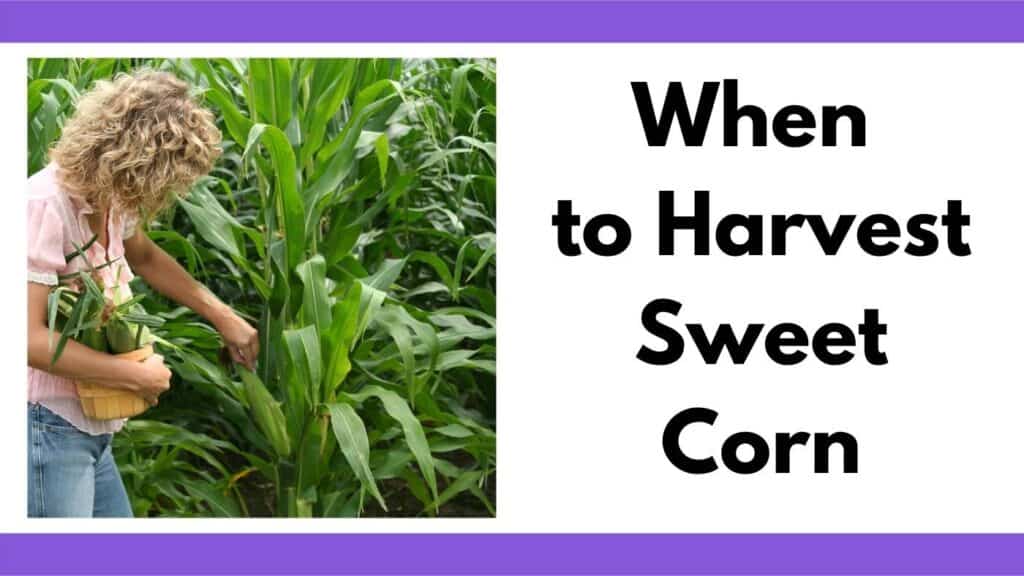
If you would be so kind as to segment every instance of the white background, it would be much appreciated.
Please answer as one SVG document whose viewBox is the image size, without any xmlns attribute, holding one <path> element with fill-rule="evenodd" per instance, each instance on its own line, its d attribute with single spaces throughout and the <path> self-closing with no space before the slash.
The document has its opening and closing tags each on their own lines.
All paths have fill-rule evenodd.
<svg viewBox="0 0 1024 576">
<path fill-rule="evenodd" d="M 0 423 L 6 466 L 0 478 L 0 529 L 24 531 L 613 531 L 618 532 L 1023 531 L 1024 521 L 1020 353 L 1023 288 L 1019 273 L 1024 183 L 1024 77 L 1019 73 L 1024 47 L 1011 45 L 366 45 L 238 46 L 17 45 L 0 47 L 0 122 L 7 128 L 0 140 L 0 225 L 7 248 L 0 253 L 9 281 L 2 288 L 8 332 L 1 350 Z M 24 285 L 18 278 L 24 271 L 25 67 L 28 56 L 122 56 L 142 56 L 497 56 L 499 111 L 499 474 L 498 519 L 230 520 L 26 520 L 25 513 Z M 947 199 L 961 199 L 972 220 L 966 234 L 974 255 L 870 258 L 849 241 L 836 257 L 824 257 L 807 230 L 794 231 L 788 257 L 691 256 L 686 232 L 679 236 L 677 256 L 657 256 L 657 192 L 661 189 L 677 190 L 677 211 L 688 212 L 692 189 L 710 189 L 712 218 L 730 213 L 835 215 L 886 212 L 902 221 L 919 212 L 943 214 Z M 738 77 L 740 101 L 773 110 L 786 104 L 859 106 L 867 113 L 867 147 L 722 148 L 718 107 L 705 148 L 684 148 L 676 131 L 665 148 L 647 148 L 628 82 L 646 80 L 659 104 L 667 81 L 679 80 L 694 96 L 701 82 Z M 646 366 L 634 358 L 639 345 L 662 346 L 640 326 L 640 311 L 650 298 L 681 300 L 684 311 L 671 325 L 699 322 L 705 325 L 796 322 L 812 330 L 826 322 L 860 323 L 864 308 L 878 308 L 890 332 L 880 340 L 890 362 L 885 366 L 868 366 L 861 353 L 848 365 L 830 368 L 811 359 L 793 367 L 775 366 L 758 346 L 745 366 L 704 366 L 690 340 L 682 361 L 667 367 Z M 860 443 L 859 474 L 813 474 L 809 448 L 795 450 L 792 473 L 688 475 L 674 468 L 661 453 L 662 427 L 675 412 L 694 406 L 713 408 L 721 414 L 714 428 L 694 429 L 683 445 L 695 454 L 711 454 L 729 433 L 749 429 L 770 438 L 777 432 L 851 432 Z M 570 199 L 584 217 L 614 211 L 632 223 L 633 244 L 616 258 L 560 256 L 550 218 L 558 199 Z M 749 142 L 749 126 L 742 125 L 740 142 Z"/>
</svg>

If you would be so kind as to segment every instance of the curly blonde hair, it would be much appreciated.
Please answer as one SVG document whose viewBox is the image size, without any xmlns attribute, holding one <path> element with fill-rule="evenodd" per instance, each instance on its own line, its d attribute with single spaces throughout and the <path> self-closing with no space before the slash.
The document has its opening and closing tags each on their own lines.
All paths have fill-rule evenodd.
<svg viewBox="0 0 1024 576">
<path fill-rule="evenodd" d="M 222 137 L 214 122 L 214 115 L 190 96 L 187 84 L 170 73 L 141 69 L 131 74 L 120 74 L 111 81 L 100 81 L 80 99 L 75 113 L 65 125 L 62 136 L 50 151 L 50 157 L 57 165 L 57 178 L 67 191 L 99 210 L 113 209 L 144 218 L 152 218 L 174 201 L 176 195 L 185 195 L 198 178 L 209 172 L 220 153 L 218 145 Z"/>
</svg>

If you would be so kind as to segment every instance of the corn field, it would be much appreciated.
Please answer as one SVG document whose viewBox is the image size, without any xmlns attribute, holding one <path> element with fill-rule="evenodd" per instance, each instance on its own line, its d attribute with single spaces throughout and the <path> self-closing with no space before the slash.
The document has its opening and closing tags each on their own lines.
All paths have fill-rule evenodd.
<svg viewBox="0 0 1024 576">
<path fill-rule="evenodd" d="M 137 516 L 228 516 L 345 517 L 368 516 L 493 516 L 495 477 L 496 246 L 495 241 L 495 64 L 492 60 L 304 59 L 210 59 L 39 59 L 28 62 L 28 174 L 41 169 L 77 99 L 96 80 L 144 67 L 169 71 L 187 81 L 218 118 L 224 151 L 212 173 L 146 230 L 151 238 L 260 331 L 261 352 L 256 373 L 226 363 L 219 335 L 190 310 L 177 307 L 135 280 L 145 311 L 163 321 L 154 331 L 167 344 L 159 347 L 175 377 L 159 405 L 132 421 L 115 438 L 115 455 Z"/>
</svg>

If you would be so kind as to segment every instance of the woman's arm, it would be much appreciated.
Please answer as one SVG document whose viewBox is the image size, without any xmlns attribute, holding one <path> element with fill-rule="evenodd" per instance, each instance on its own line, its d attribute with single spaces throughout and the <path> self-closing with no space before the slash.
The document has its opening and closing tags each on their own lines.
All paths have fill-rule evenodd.
<svg viewBox="0 0 1024 576">
<path fill-rule="evenodd" d="M 193 310 L 213 324 L 221 334 L 234 361 L 254 369 L 259 351 L 258 332 L 229 307 L 214 296 L 208 289 L 193 278 L 169 255 L 152 241 L 143 231 L 139 230 L 124 242 L 126 258 L 133 271 L 143 277 L 150 286 L 168 298 Z"/>
<path fill-rule="evenodd" d="M 58 336 L 51 333 L 47 324 L 47 302 L 51 287 L 29 282 L 28 290 L 28 364 L 33 367 L 60 376 L 76 380 L 86 380 L 107 386 L 136 392 L 154 404 L 158 395 L 169 388 L 171 373 L 163 364 L 162 357 L 155 355 L 141 363 L 122 360 L 108 354 L 94 350 L 73 340 L 68 340 L 62 354 L 56 363 L 51 364 L 52 353 L 51 342 L 54 346 Z"/>
</svg>

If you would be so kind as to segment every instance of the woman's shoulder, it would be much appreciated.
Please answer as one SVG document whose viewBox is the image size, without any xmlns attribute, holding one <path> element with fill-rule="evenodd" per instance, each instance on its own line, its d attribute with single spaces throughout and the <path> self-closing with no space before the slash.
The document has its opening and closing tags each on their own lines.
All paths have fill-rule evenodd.
<svg viewBox="0 0 1024 576">
<path fill-rule="evenodd" d="M 27 187 L 28 197 L 30 202 L 42 202 L 44 203 L 58 199 L 61 192 L 61 190 L 56 178 L 56 167 L 52 162 L 29 177 Z"/>
<path fill-rule="evenodd" d="M 40 225 L 46 224 L 49 229 L 59 224 L 63 228 L 67 228 L 73 220 L 72 211 L 66 196 L 56 177 L 56 165 L 51 163 L 28 178 L 27 189 L 28 200 L 27 205 L 30 222 L 36 221 Z"/>
</svg>

